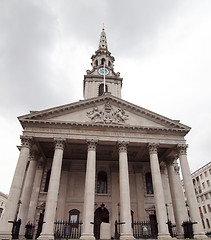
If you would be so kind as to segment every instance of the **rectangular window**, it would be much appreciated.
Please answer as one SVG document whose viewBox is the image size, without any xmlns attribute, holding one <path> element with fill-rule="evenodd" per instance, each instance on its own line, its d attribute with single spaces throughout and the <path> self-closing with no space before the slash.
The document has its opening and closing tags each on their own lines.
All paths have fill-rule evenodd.
<svg viewBox="0 0 211 240">
<path fill-rule="evenodd" d="M 201 207 L 199 207 L 199 210 L 201 214 L 202 212 Z"/>
<path fill-rule="evenodd" d="M 206 208 L 207 207 L 203 206 L 204 213 L 206 214 L 207 213 Z"/>
<path fill-rule="evenodd" d="M 208 211 L 211 212 L 211 207 L 209 203 L 207 206 L 208 207 Z"/>
<path fill-rule="evenodd" d="M 210 183 L 208 179 L 207 182 L 207 186 L 210 187 Z"/>
<path fill-rule="evenodd" d="M 203 179 L 202 173 L 201 175 L 200 173 L 200 178 Z"/>
<path fill-rule="evenodd" d="M 208 198 L 208 194 L 205 194 L 206 201 Z"/>
<path fill-rule="evenodd" d="M 207 171 L 204 172 L 205 177 L 207 177 Z"/>
<path fill-rule="evenodd" d="M 205 183 L 204 182 L 202 183 L 203 189 L 205 189 Z"/>
</svg>

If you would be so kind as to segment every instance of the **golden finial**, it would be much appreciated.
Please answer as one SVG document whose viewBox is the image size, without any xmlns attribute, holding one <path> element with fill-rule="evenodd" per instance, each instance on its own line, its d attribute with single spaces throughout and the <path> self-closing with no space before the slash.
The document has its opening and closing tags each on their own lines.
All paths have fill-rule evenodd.
<svg viewBox="0 0 211 240">
<path fill-rule="evenodd" d="M 102 31 L 104 32 L 105 27 L 103 22 L 102 27 Z"/>
</svg>

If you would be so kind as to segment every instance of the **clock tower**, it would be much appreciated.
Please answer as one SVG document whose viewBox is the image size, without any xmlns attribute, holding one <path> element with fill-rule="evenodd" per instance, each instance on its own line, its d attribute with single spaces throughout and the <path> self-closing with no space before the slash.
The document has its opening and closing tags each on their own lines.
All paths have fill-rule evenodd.
<svg viewBox="0 0 211 240">
<path fill-rule="evenodd" d="M 104 74 L 105 76 L 105 91 L 111 93 L 111 95 L 121 98 L 122 77 L 121 79 L 120 77 L 120 73 L 114 71 L 114 63 L 115 59 L 108 50 L 107 42 L 106 38 L 106 34 L 103 27 L 102 31 L 100 36 L 99 47 L 97 51 L 95 51 L 95 54 L 91 57 L 92 61 L 91 66 L 92 64 L 92 70 L 87 70 L 87 74 L 84 77 L 84 89 L 83 96 L 84 94 L 84 99 L 87 99 L 103 95 L 104 91 Z"/>
</svg>

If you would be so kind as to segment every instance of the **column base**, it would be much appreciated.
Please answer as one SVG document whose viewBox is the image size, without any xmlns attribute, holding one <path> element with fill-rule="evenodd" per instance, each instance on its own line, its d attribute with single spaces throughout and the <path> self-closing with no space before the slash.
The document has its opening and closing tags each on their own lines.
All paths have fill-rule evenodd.
<svg viewBox="0 0 211 240">
<path fill-rule="evenodd" d="M 134 240 L 135 239 L 133 235 L 134 234 L 121 234 L 120 236 L 120 240 Z"/>
<path fill-rule="evenodd" d="M 171 239 L 173 238 L 169 235 L 171 234 L 166 233 L 168 234 L 161 233 L 159 234 L 158 232 L 158 239 Z M 176 238 L 175 237 L 175 239 L 176 239 Z"/>
<path fill-rule="evenodd" d="M 40 240 L 54 240 L 54 234 L 44 234 L 40 233 L 42 234 L 37 238 Z"/>
<path fill-rule="evenodd" d="M 7 233 L 8 232 L 3 233 L 5 232 L 1 232 L 0 235 L 0 240 L 8 240 L 12 239 L 12 237 L 11 232 Z"/>
<path fill-rule="evenodd" d="M 177 233 L 177 234 L 176 238 L 179 239 L 184 239 L 184 233 Z"/>
<path fill-rule="evenodd" d="M 207 239 L 208 237 L 204 234 L 206 233 L 203 232 L 199 233 L 194 233 L 194 238 L 197 239 Z"/>
<path fill-rule="evenodd" d="M 95 240 L 94 234 L 82 234 L 80 238 L 82 240 Z"/>
</svg>

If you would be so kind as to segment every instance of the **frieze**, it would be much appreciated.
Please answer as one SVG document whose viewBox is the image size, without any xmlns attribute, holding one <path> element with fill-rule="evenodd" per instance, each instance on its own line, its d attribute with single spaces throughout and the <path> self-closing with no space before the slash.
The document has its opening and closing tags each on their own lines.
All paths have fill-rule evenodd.
<svg viewBox="0 0 211 240">
<path fill-rule="evenodd" d="M 115 111 L 112 107 L 110 103 L 111 102 L 106 102 L 104 108 L 101 110 L 98 109 L 98 107 L 94 107 L 92 111 L 87 112 L 87 115 L 91 120 L 92 121 L 96 123 L 113 124 L 124 124 L 126 120 L 128 120 L 129 117 L 128 116 L 122 108 L 119 108 Z"/>
</svg>

